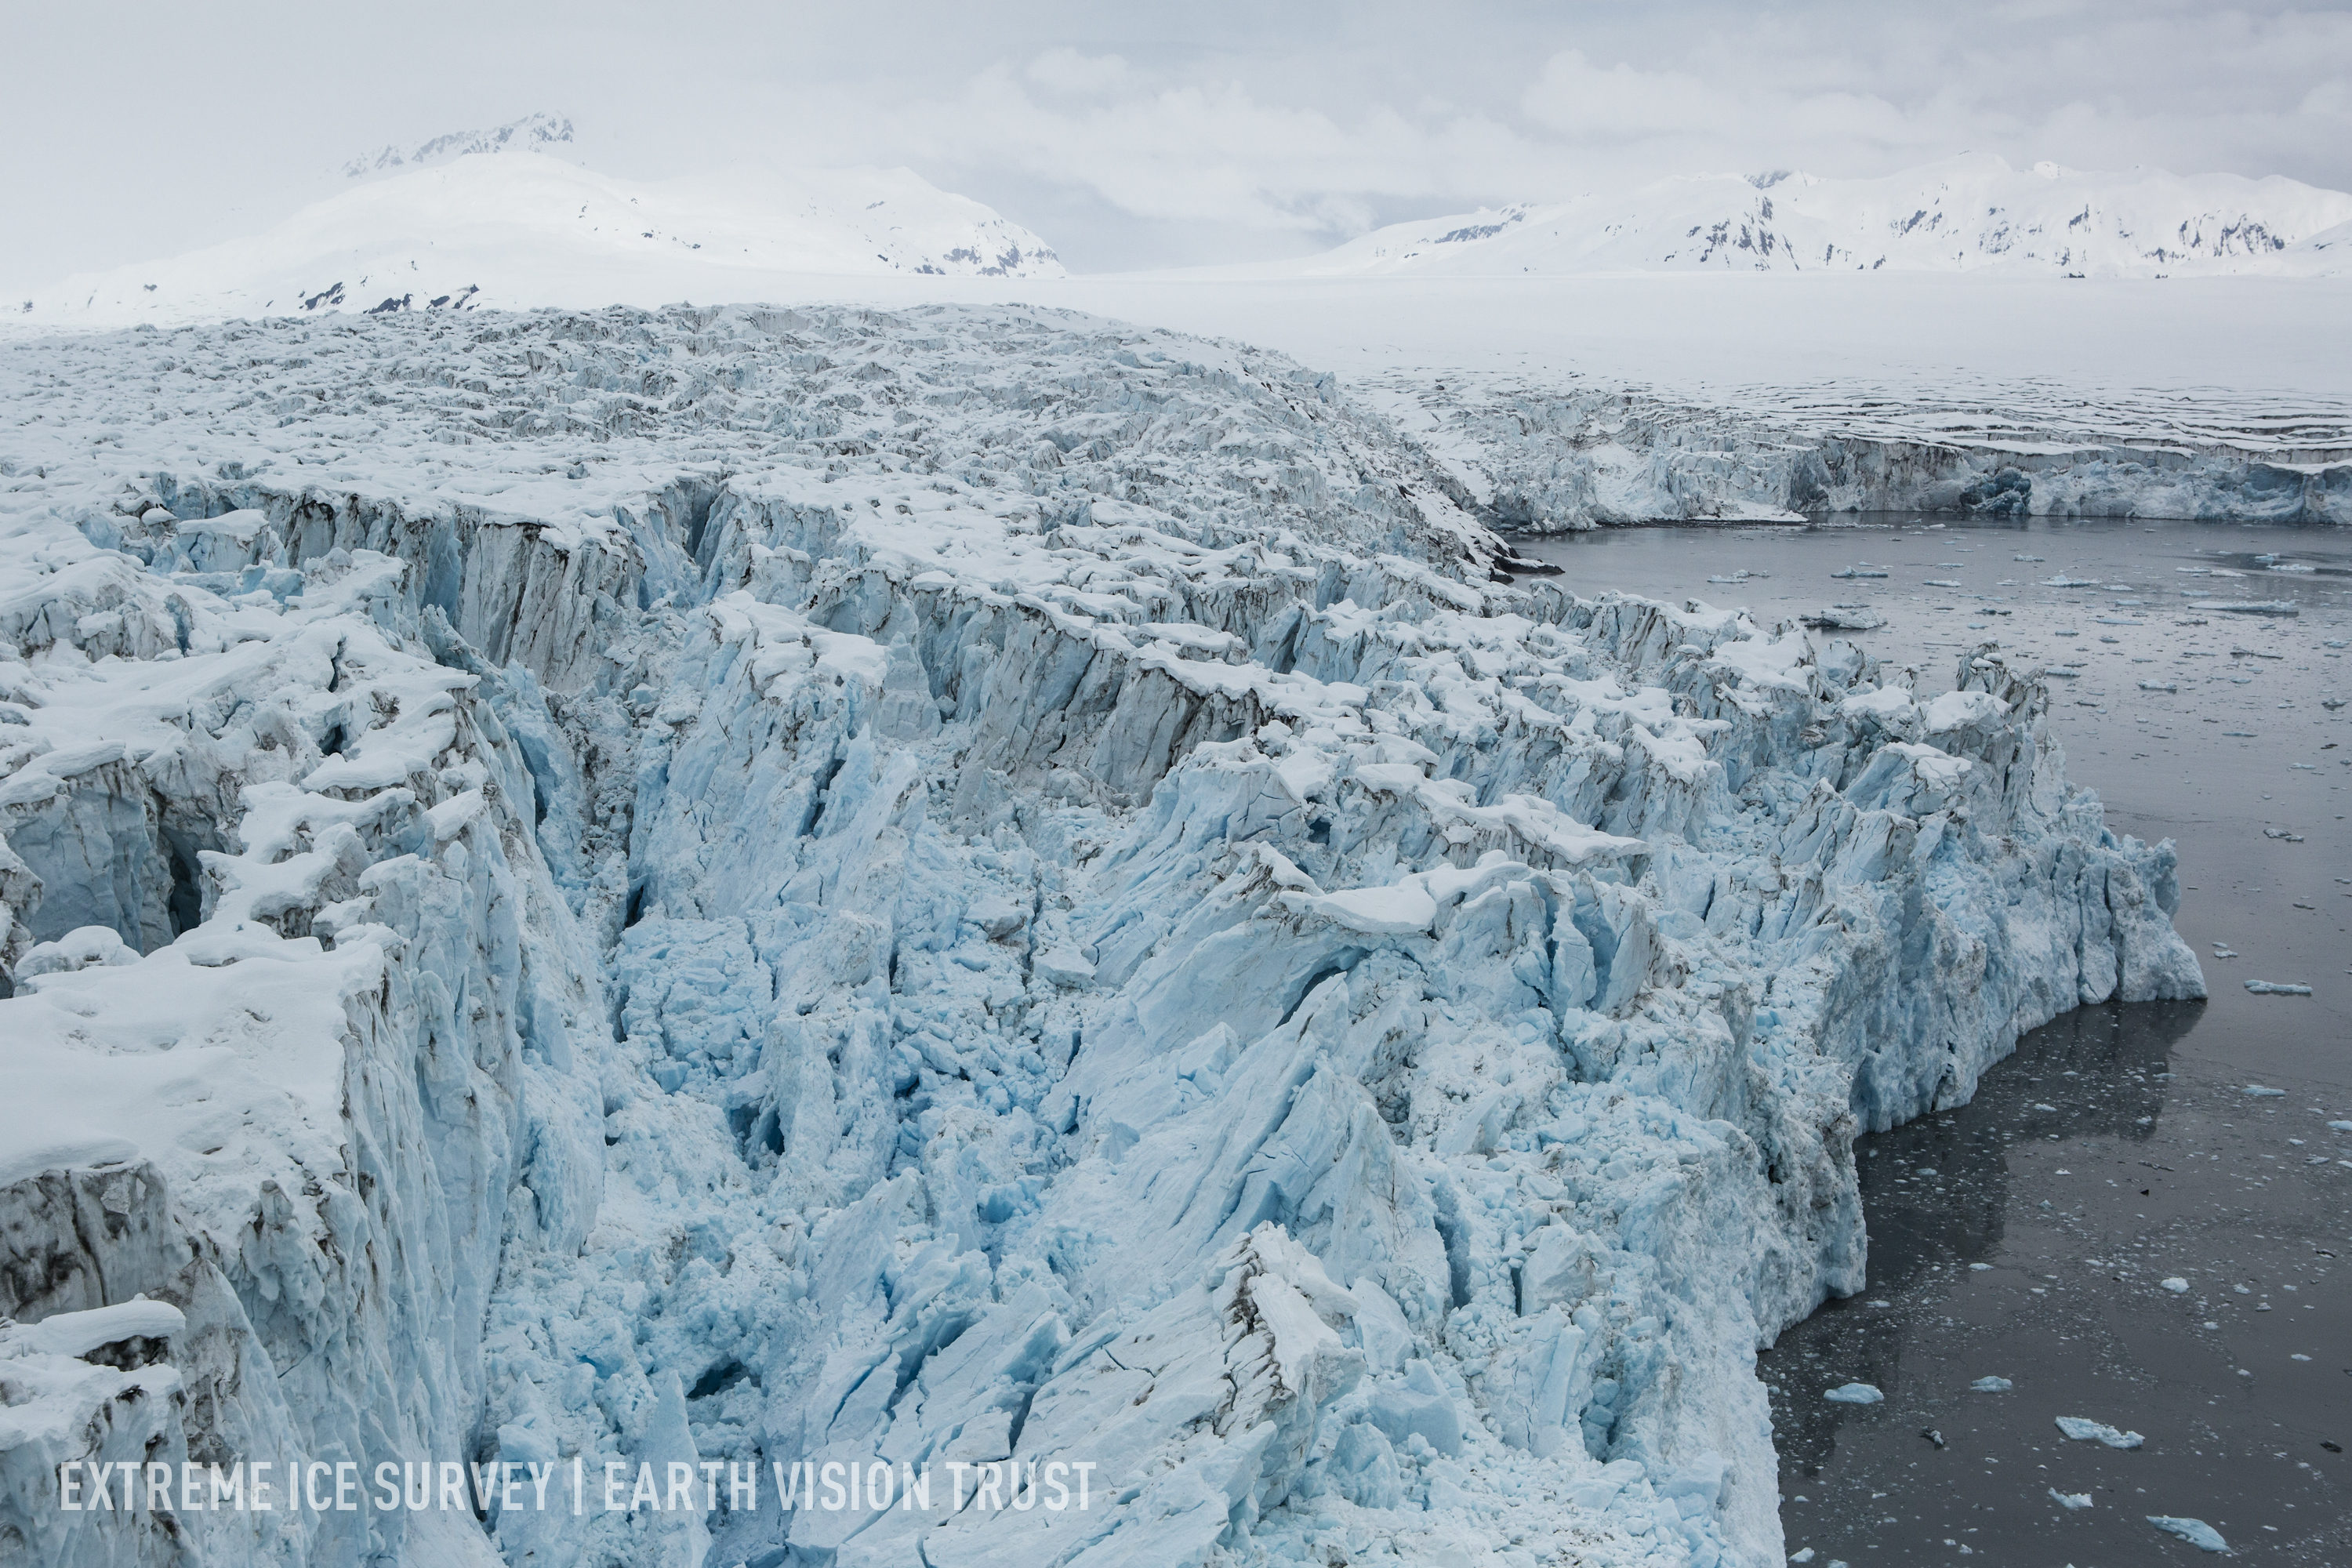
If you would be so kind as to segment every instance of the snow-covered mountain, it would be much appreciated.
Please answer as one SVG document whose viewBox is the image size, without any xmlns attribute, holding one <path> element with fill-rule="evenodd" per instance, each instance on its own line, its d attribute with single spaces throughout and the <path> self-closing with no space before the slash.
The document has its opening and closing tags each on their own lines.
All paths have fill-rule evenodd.
<svg viewBox="0 0 2352 1568">
<path fill-rule="evenodd" d="M 2352 195 L 2276 177 L 2082 172 L 2044 162 L 2021 172 L 1996 156 L 1969 154 L 1877 179 L 1831 180 L 1802 174 L 1712 174 L 1668 179 L 1628 193 L 1588 194 L 1562 203 L 1520 205 L 1391 226 L 1284 269 L 1299 276 L 1549 274 L 1627 270 L 1967 270 L 1993 268 L 2081 276 L 2344 271 L 2352 261 Z"/>
<path fill-rule="evenodd" d="M 740 173 L 652 184 L 622 181 L 506 140 L 499 156 L 468 155 L 360 184 L 300 210 L 263 233 L 168 258 L 69 279 L 19 303 L 8 318 L 37 327 L 100 327 L 323 312 L 740 300 L 774 295 L 781 278 L 809 274 L 1058 277 L 1064 269 L 1045 242 L 978 202 L 938 189 L 907 169 Z"/>
<path fill-rule="evenodd" d="M 406 147 L 392 143 L 344 163 L 341 172 L 345 178 L 356 180 L 446 163 L 462 156 L 515 151 L 541 151 L 572 144 L 575 139 L 572 120 L 545 113 L 535 113 L 495 127 L 442 134 Z"/>
</svg>

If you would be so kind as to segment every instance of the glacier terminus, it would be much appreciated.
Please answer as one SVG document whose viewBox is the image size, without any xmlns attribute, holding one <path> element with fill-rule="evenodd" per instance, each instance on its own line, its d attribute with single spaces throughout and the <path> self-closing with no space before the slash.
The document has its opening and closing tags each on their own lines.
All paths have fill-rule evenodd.
<svg viewBox="0 0 2352 1568">
<path fill-rule="evenodd" d="M 1562 1563 L 1768 1568 L 1784 1555 L 1761 1345 L 1865 1275 L 1853 1138 L 1963 1100 L 2023 1032 L 2085 1002 L 2202 996 L 2169 848 L 2118 835 L 2063 768 L 2041 672 L 1991 644 L 1908 668 L 1792 623 L 1603 594 L 1524 569 L 1460 450 L 1500 452 L 1504 494 L 1574 489 L 1582 521 L 1641 508 L 1562 463 L 1585 409 L 1535 423 L 1438 403 L 1405 419 L 1278 354 L 1040 306 L 400 312 L 131 331 L 0 345 L 0 1555 L 47 1564 L 1179 1565 Z M 457 1506 L 301 1507 L 152 1507 L 149 1480 L 260 1461 L 318 1489 L 343 1466 L 460 1465 Z M 777 1488 L 771 1466 L 865 1478 L 841 1507 Z M 104 1512 L 57 1506 L 66 1464 L 109 1467 Z M 663 1478 L 655 1504 L 602 1505 L 604 1476 Z"/>
</svg>

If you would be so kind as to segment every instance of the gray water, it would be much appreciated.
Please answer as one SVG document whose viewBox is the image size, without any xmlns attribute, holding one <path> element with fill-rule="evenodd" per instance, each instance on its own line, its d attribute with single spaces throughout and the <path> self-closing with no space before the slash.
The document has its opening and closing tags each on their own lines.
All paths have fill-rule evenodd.
<svg viewBox="0 0 2352 1568">
<path fill-rule="evenodd" d="M 1946 523 L 1888 516 L 1823 527 L 1644 528 L 1520 542 L 1575 589 L 1751 606 L 1760 619 L 1864 603 L 1886 626 L 1848 637 L 1883 659 L 1920 668 L 1922 688 L 1948 687 L 1958 656 L 1989 638 L 2069 672 L 2053 679 L 2053 723 L 2073 778 L 2098 789 L 2116 830 L 2179 843 L 2184 893 L 2178 925 L 2204 962 L 2210 1002 L 2085 1007 L 2030 1036 L 1966 1106 L 1864 1141 L 1858 1150 L 1871 1248 L 1866 1289 L 1790 1329 L 1758 1363 L 1772 1394 L 1789 1550 L 1809 1563 L 2117 1565 L 2210 1560 L 2146 1522 L 2149 1514 L 2202 1518 L 2243 1558 L 2284 1564 L 2352 1563 L 2352 1134 L 2327 1126 L 2352 1117 L 2352 709 L 2325 704 L 2352 696 L 2352 539 L 2307 529 L 2155 522 Z M 2056 1416 L 2083 1416 L 2144 1435 L 2129 1451 L 2063 1437 Z M 1821 1393 L 1853 1380 L 1885 1391 L 1877 1406 L 1828 1404 Z M 2249 994 L 2246 980 L 2310 984 L 2310 997 Z M 2228 605 L 2284 601 L 2294 616 L 2233 614 Z M 2007 1393 L 1971 1391 L 1987 1375 L 2011 1380 Z"/>
</svg>

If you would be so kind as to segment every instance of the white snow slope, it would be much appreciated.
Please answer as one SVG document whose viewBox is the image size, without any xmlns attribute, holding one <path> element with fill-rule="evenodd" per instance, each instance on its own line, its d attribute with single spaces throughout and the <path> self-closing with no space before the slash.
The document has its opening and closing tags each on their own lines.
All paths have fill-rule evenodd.
<svg viewBox="0 0 2352 1568">
<path fill-rule="evenodd" d="M 1320 375 L 1272 354 L 1046 310 L 415 315 L 124 334 L 0 348 L 0 944 L 16 994 L 1 1002 L 0 1544 L 40 1563 L 992 1564 L 1778 1564 L 1777 1468 L 1753 1350 L 1864 1269 L 1851 1137 L 1962 1098 L 2021 1030 L 2085 1001 L 2202 994 L 2172 926 L 2173 856 L 2110 832 L 2051 743 L 2041 680 L 1985 647 L 1946 691 L 1797 628 L 1495 576 L 1496 541 L 1453 505 L 1443 470 Z M 393 1513 L 61 1514 L 51 1491 L 62 1459 L 217 1459 L 779 1460 L 1094 1462 L 1092 1510 L 742 1511 Z"/>
<path fill-rule="evenodd" d="M 1314 258 L 1260 270 L 1281 276 L 1335 277 L 1391 274 L 1507 275 L 1639 270 L 1966 270 L 1989 268 L 2087 277 L 2266 272 L 2309 274 L 2346 270 L 2343 226 L 2352 222 L 2352 195 L 2278 177 L 2082 172 L 2046 162 L 2019 172 L 1996 155 L 1968 154 L 1875 179 L 1826 179 L 1802 174 L 1695 175 L 1554 204 L 1527 204 L 1387 226 Z"/>
<path fill-rule="evenodd" d="M 542 152 L 482 152 L 361 184 L 304 208 L 263 233 L 169 258 L 68 279 L 9 307 L 15 326 L 42 330 L 322 313 L 738 300 L 774 292 L 780 278 L 801 274 L 1060 277 L 1063 268 L 1045 242 L 977 202 L 940 191 L 906 169 L 739 173 L 646 185 L 603 175 Z"/>
</svg>

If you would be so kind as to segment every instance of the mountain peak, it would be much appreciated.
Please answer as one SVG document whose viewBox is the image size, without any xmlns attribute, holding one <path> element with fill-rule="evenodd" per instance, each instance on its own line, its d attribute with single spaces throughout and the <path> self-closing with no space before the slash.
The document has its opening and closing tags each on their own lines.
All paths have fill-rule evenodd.
<svg viewBox="0 0 2352 1568">
<path fill-rule="evenodd" d="M 574 142 L 574 128 L 569 118 L 533 113 L 495 127 L 446 133 L 407 147 L 389 144 L 346 163 L 341 171 L 345 177 L 355 180 L 446 162 L 460 156 L 511 151 L 542 151 Z"/>
</svg>

